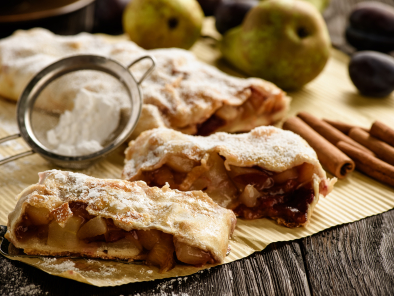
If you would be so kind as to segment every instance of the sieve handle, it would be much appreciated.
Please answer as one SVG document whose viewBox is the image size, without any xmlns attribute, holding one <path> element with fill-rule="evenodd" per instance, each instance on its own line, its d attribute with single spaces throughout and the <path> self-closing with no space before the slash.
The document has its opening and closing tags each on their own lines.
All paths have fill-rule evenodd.
<svg viewBox="0 0 394 296">
<path fill-rule="evenodd" d="M 28 150 L 30 151 L 26 151 L 0 160 L 0 165 L 4 164 L 9 162 L 35 153 L 33 150 Z M 16 139 L 21 137 L 21 134 L 14 134 L 0 139 L 0 144 L 11 140 Z"/>
<path fill-rule="evenodd" d="M 151 66 L 144 74 L 137 83 L 139 86 L 147 76 L 152 72 L 156 65 L 155 59 L 151 56 L 144 56 L 135 60 L 128 65 L 127 68 L 128 69 L 134 65 L 142 60 L 147 59 L 149 59 L 150 60 L 152 64 Z"/>
<path fill-rule="evenodd" d="M 17 133 L 19 134 L 16 134 L 8 136 L 5 137 L 0 139 L 0 144 L 11 140 L 16 139 L 22 136 L 20 135 L 22 134 Z"/>
</svg>

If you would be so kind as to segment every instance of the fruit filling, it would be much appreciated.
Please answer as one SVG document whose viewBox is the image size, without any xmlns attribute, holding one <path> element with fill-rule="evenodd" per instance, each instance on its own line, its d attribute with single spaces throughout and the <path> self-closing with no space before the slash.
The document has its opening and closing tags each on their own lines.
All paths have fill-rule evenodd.
<svg viewBox="0 0 394 296">
<path fill-rule="evenodd" d="M 268 125 L 273 123 L 276 119 L 267 117 L 271 114 L 274 114 L 280 111 L 284 106 L 283 102 L 278 98 L 274 97 L 270 98 L 259 89 L 251 86 L 251 94 L 249 99 L 245 101 L 242 105 L 238 106 L 225 105 L 220 108 L 209 118 L 204 122 L 198 126 L 197 135 L 206 136 L 218 131 L 225 129 L 228 131 L 237 130 L 240 125 L 244 126 L 243 130 L 249 130 L 254 127 L 260 125 Z M 263 123 L 259 122 L 260 116 L 265 115 Z"/>
<path fill-rule="evenodd" d="M 145 171 L 138 179 L 145 181 L 151 186 L 164 186 L 167 182 L 171 188 L 184 191 L 189 190 L 201 190 L 205 192 L 216 202 L 222 206 L 233 210 L 235 214 L 246 219 L 254 219 L 268 217 L 275 219 L 281 224 L 291 227 L 299 226 L 307 222 L 309 205 L 313 203 L 315 198 L 313 184 L 314 165 L 307 163 L 297 166 L 279 173 L 265 170 L 257 166 L 247 167 L 229 166 L 230 170 L 226 169 L 223 158 L 216 153 L 211 153 L 199 163 L 181 156 L 169 156 L 164 166 L 152 171 Z"/>
<path fill-rule="evenodd" d="M 86 204 L 81 202 L 66 203 L 51 211 L 45 208 L 40 208 L 28 205 L 16 230 L 17 239 L 21 242 L 26 242 L 31 240 L 56 249 L 64 256 L 75 256 L 98 257 L 108 259 L 126 259 L 121 251 L 126 250 L 128 260 L 143 260 L 146 264 L 159 267 L 160 272 L 165 272 L 174 267 L 176 263 L 184 263 L 197 266 L 201 266 L 207 263 L 215 263 L 210 253 L 179 241 L 171 235 L 155 229 L 126 231 L 116 226 L 111 219 L 90 215 L 86 209 Z M 100 251 L 104 254 L 94 256 L 94 251 Z"/>
</svg>

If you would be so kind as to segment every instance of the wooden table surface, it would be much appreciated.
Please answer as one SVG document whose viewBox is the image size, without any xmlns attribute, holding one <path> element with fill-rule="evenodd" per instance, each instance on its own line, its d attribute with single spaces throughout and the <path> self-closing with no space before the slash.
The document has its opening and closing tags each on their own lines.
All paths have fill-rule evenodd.
<svg viewBox="0 0 394 296">
<path fill-rule="evenodd" d="M 19 262 L 12 261 L 0 256 L 0 295 L 74 295 L 208 295 L 394 295 L 394 209 L 385 213 L 346 225 L 338 226 L 306 238 L 288 242 L 282 242 L 271 244 L 264 250 L 241 260 L 199 272 L 191 276 L 124 285 L 117 287 L 100 288 L 53 276 Z M 348 53 L 352 53 L 352 48 L 344 41 L 343 32 L 346 25 L 346 17 L 354 4 L 362 1 L 356 0 L 332 0 L 324 14 L 334 46 Z M 394 0 L 383 1 L 394 5 Z"/>
</svg>

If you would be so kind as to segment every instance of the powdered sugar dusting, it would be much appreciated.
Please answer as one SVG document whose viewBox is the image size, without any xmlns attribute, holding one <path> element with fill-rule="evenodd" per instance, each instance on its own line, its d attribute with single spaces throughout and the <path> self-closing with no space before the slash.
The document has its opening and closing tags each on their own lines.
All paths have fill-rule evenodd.
<svg viewBox="0 0 394 296">
<path fill-rule="evenodd" d="M 233 230 L 233 224 L 236 218 L 232 211 L 222 208 L 215 203 L 205 194 L 199 191 L 187 192 L 172 190 L 167 186 L 160 188 L 147 186 L 145 182 L 131 182 L 120 180 L 109 180 L 93 178 L 80 173 L 64 172 L 57 170 L 53 170 L 40 173 L 40 185 L 33 185 L 26 190 L 26 194 L 19 199 L 16 209 L 20 208 L 24 202 L 51 209 L 52 213 L 69 213 L 68 202 L 82 202 L 87 205 L 86 210 L 92 215 L 112 219 L 115 225 L 127 231 L 143 229 L 157 229 L 170 234 L 183 242 L 210 252 L 215 260 L 220 262 L 224 259 L 229 237 Z M 18 216 L 14 215 L 14 220 L 9 222 L 11 230 Z M 70 217 L 60 217 L 62 223 Z M 42 194 L 44 185 L 46 194 Z"/>
<path fill-rule="evenodd" d="M 9 259 L 2 258 L 0 267 L 2 278 L 1 280 L 2 284 L 0 287 L 0 291 L 1 295 L 18 296 L 24 296 L 43 295 L 47 294 L 47 292 L 44 294 L 40 286 L 35 284 L 29 284 L 29 281 L 22 267 L 16 267 Z M 2 294 L 5 292 L 6 290 L 7 294 Z"/>
<path fill-rule="evenodd" d="M 250 86 L 250 81 L 229 76 L 213 67 L 200 62 L 195 57 L 192 53 L 184 50 L 172 48 L 173 49 L 160 49 L 149 51 L 157 58 L 157 70 L 153 72 L 143 84 L 150 87 L 144 88 L 145 98 L 145 103 L 151 103 L 155 105 L 160 102 L 168 111 L 179 119 L 182 115 L 183 126 L 191 121 L 190 115 L 197 115 L 196 121 L 201 120 L 200 116 L 207 116 L 195 111 L 205 110 L 212 113 L 221 106 L 225 102 L 234 105 L 240 105 L 247 99 L 250 94 L 247 90 Z"/>
<path fill-rule="evenodd" d="M 80 274 L 83 276 L 96 276 L 105 277 L 110 276 L 119 272 L 119 270 L 113 267 L 109 267 L 102 264 L 96 260 L 78 260 L 74 261 L 66 259 L 48 258 L 44 257 L 42 258 L 43 262 L 39 265 L 44 268 L 48 271 L 52 273 L 59 274 L 72 271 Z"/>
<path fill-rule="evenodd" d="M 179 132 L 164 128 L 155 129 L 144 133 L 133 142 L 125 153 L 127 159 L 123 174 L 125 178 L 130 178 L 135 175 L 141 170 L 150 170 L 163 160 L 170 154 L 183 155 L 187 158 L 200 161 L 208 153 L 215 152 L 226 158 L 225 164 L 229 170 L 228 165 L 246 166 L 245 167 L 257 165 L 268 170 L 279 172 L 306 162 L 311 163 L 321 168 L 314 150 L 299 136 L 289 131 L 285 131 L 271 126 L 269 127 L 258 127 L 248 133 L 242 134 L 229 134 L 221 132 L 205 137 L 185 135 Z"/>
<path fill-rule="evenodd" d="M 63 174 L 59 174 L 61 173 L 55 175 L 55 179 L 62 183 L 65 183 L 67 181 L 67 177 Z"/>
</svg>

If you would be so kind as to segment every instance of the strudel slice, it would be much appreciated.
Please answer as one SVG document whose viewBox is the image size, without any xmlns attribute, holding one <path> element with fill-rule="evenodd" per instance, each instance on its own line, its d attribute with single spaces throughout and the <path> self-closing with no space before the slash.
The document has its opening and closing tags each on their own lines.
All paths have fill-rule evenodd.
<svg viewBox="0 0 394 296">
<path fill-rule="evenodd" d="M 143 100 L 142 114 L 134 133 L 134 137 L 144 130 L 157 127 L 167 127 L 189 134 L 207 135 L 217 131 L 235 132 L 248 131 L 257 126 L 273 124 L 281 120 L 287 113 L 290 99 L 283 91 L 271 83 L 257 78 L 240 78 L 227 75 L 216 68 L 200 61 L 190 51 L 179 49 L 168 49 L 144 50 L 131 41 L 110 42 L 101 36 L 84 33 L 73 36 L 59 36 L 41 28 L 37 28 L 26 31 L 18 31 L 11 36 L 0 41 L 0 95 L 10 99 L 17 100 L 30 79 L 43 68 L 64 57 L 80 54 L 93 54 L 105 56 L 115 60 L 125 66 L 142 56 L 149 55 L 155 57 L 157 62 L 154 70 L 141 85 Z M 108 79 L 107 75 L 93 71 L 81 71 L 64 76 L 49 85 L 40 98 L 44 106 L 51 106 L 59 112 L 73 109 L 73 100 L 81 89 L 106 96 L 116 102 L 122 102 L 124 93 L 119 90 L 119 82 Z M 151 65 L 147 63 L 141 62 L 131 67 L 131 71 L 138 80 Z"/>
<path fill-rule="evenodd" d="M 171 188 L 184 191 L 193 190 L 201 190 L 208 194 L 218 204 L 234 211 L 237 216 L 249 219 L 268 217 L 274 219 L 280 224 L 290 227 L 304 226 L 309 222 L 314 208 L 319 198 L 319 194 L 326 195 L 331 191 L 336 179 L 332 180 L 327 179 L 314 151 L 299 135 L 270 126 L 268 127 L 259 127 L 246 134 L 229 134 L 220 132 L 207 137 L 185 135 L 179 132 L 168 129 L 162 128 L 144 132 L 134 141 L 130 142 L 126 152 L 126 161 L 122 177 L 130 181 L 141 180 L 152 186 L 164 186 L 168 183 Z"/>
<path fill-rule="evenodd" d="M 229 237 L 235 228 L 236 218 L 232 212 L 220 207 L 201 191 L 185 192 L 170 189 L 167 185 L 161 188 L 147 186 L 145 182 L 130 182 L 121 180 L 99 179 L 76 173 L 51 170 L 39 174 L 40 178 L 38 183 L 27 188 L 19 195 L 19 199 L 14 211 L 9 214 L 8 229 L 5 237 L 18 248 L 24 249 L 25 253 L 34 255 L 69 256 L 109 259 L 118 259 L 131 261 L 142 260 L 150 265 L 159 266 L 161 273 L 171 269 L 177 262 L 200 266 L 206 263 L 222 263 L 229 247 Z"/>
</svg>

